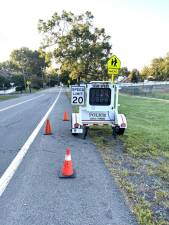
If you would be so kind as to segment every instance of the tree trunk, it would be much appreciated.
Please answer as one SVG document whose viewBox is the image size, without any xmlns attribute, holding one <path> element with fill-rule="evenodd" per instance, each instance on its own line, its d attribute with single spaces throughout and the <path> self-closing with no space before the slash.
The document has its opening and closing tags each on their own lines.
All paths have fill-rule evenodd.
<svg viewBox="0 0 169 225">
<path fill-rule="evenodd" d="M 77 83 L 80 87 L 80 75 L 78 75 L 77 79 Z"/>
</svg>

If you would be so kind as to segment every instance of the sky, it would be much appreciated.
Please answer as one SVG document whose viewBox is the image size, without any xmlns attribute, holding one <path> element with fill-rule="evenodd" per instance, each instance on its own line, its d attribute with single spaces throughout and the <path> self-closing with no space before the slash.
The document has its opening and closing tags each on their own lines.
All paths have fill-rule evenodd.
<svg viewBox="0 0 169 225">
<path fill-rule="evenodd" d="M 4 61 L 9 59 L 10 54 L 14 49 L 18 49 L 22 47 L 27 47 L 33 50 L 38 49 L 41 41 L 41 37 L 37 29 L 38 20 L 41 19 L 46 20 L 51 18 L 54 12 L 58 12 L 60 13 L 64 10 L 71 11 L 78 15 L 87 11 L 91 11 L 94 16 L 94 25 L 100 28 L 105 28 L 106 34 L 111 36 L 112 52 L 114 54 L 121 60 L 121 66 L 127 66 L 131 70 L 135 68 L 140 70 L 145 66 L 150 64 L 153 58 L 164 57 L 169 51 L 169 0 L 82 0 L 4 0 L 0 0 L 0 62 Z"/>
</svg>

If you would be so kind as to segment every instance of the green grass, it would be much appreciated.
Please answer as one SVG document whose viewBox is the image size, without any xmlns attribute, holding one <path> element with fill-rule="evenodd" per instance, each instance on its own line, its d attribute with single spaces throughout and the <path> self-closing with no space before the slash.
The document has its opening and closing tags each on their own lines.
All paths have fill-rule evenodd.
<svg viewBox="0 0 169 225">
<path fill-rule="evenodd" d="M 169 100 L 169 93 L 167 92 L 151 92 L 153 93 L 148 93 L 144 96 L 149 97 L 162 99 L 166 99 Z"/>
<path fill-rule="evenodd" d="M 131 154 L 136 157 L 139 156 L 147 156 L 152 155 L 156 156 L 156 155 L 168 153 L 169 149 L 169 140 L 168 136 L 169 130 L 169 118 L 168 114 L 169 110 L 169 104 L 168 104 L 154 100 L 142 99 L 129 96 L 120 96 L 119 100 L 120 102 L 120 111 L 126 115 L 128 123 L 128 128 L 125 134 L 122 139 L 125 143 L 126 148 L 127 152 Z"/>
<path fill-rule="evenodd" d="M 18 97 L 15 95 L 0 95 L 0 101 L 11 99 L 16 98 Z"/>
<path fill-rule="evenodd" d="M 120 104 L 120 111 L 126 115 L 128 123 L 128 128 L 125 133 L 121 138 L 125 146 L 126 153 L 135 158 L 147 158 L 150 160 L 156 159 L 160 162 L 154 164 L 151 168 L 151 175 L 154 176 L 160 177 L 161 183 L 165 181 L 165 184 L 169 183 L 169 137 L 168 139 L 169 131 L 169 118 L 168 114 L 169 110 L 169 104 L 161 101 L 151 100 L 138 98 L 131 96 L 120 96 L 119 100 Z M 138 202 L 133 208 L 138 220 L 142 224 L 154 224 L 153 220 L 152 219 L 153 215 L 150 208 L 143 203 Z M 169 207 L 167 204 L 168 200 L 165 201 L 160 199 L 169 194 L 162 190 L 163 184 L 162 187 L 159 187 L 158 193 L 155 200 L 158 205 L 158 200 L 162 205 L 162 201 L 165 207 Z M 156 224 L 169 224 L 168 222 L 162 219 L 155 223 Z M 149 205 L 153 204 L 151 201 Z"/>
<path fill-rule="evenodd" d="M 136 92 L 135 94 L 131 92 L 130 94 L 127 94 L 132 96 L 136 95 L 134 96 L 146 97 L 155 98 L 169 100 L 169 92 L 167 92 L 167 90 L 165 91 L 158 91 L 148 92 L 144 92 L 144 91 L 137 94 Z"/>
<path fill-rule="evenodd" d="M 167 159 L 166 162 L 161 163 L 158 167 L 153 170 L 153 174 L 158 176 L 161 177 L 162 180 L 167 181 L 169 182 L 169 163 Z"/>
<path fill-rule="evenodd" d="M 117 147 L 118 150 L 115 150 L 118 143 L 110 138 L 112 133 L 111 127 L 102 127 L 92 128 L 90 131 L 90 136 L 94 141 L 100 150 L 103 159 L 110 172 L 116 179 L 124 191 L 131 202 L 132 208 L 140 225 L 167 225 L 169 223 L 162 218 L 155 218 L 151 206 L 154 204 L 163 204 L 164 207 L 168 208 L 168 198 L 164 199 L 169 194 L 162 189 L 165 181 L 166 185 L 169 181 L 169 137 L 168 139 L 169 131 L 168 125 L 169 123 L 169 118 L 168 114 L 169 110 L 169 104 L 155 100 L 144 99 L 131 96 L 120 96 L 119 99 L 120 106 L 119 111 L 125 114 L 128 122 L 128 127 L 125 132 L 124 135 L 119 137 L 124 144 L 124 148 L 122 151 Z M 151 203 L 143 199 L 137 192 L 133 184 L 127 181 L 127 177 L 131 175 L 129 171 L 115 165 L 123 163 L 120 159 L 117 160 L 115 156 L 117 153 L 120 158 L 128 156 L 134 160 L 134 165 L 131 159 L 131 165 L 135 167 L 133 175 L 141 172 L 139 171 L 140 159 L 143 164 L 144 159 L 154 163 L 153 166 L 148 165 L 144 165 L 147 171 L 149 168 L 151 172 L 151 176 L 158 177 L 161 179 L 161 185 L 157 189 L 156 197 Z"/>
</svg>

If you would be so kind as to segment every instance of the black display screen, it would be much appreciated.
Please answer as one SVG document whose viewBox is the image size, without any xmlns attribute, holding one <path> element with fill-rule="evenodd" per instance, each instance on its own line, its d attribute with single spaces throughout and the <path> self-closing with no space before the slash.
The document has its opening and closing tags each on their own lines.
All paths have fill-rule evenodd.
<svg viewBox="0 0 169 225">
<path fill-rule="evenodd" d="M 106 106 L 111 104 L 111 89 L 109 88 L 90 88 L 89 99 L 89 104 L 91 105 L 102 106 Z"/>
</svg>

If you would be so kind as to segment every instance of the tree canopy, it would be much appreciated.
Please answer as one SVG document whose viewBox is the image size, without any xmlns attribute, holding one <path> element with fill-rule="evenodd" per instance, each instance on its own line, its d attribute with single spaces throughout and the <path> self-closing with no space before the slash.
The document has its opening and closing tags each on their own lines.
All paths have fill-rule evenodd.
<svg viewBox="0 0 169 225">
<path fill-rule="evenodd" d="M 139 83 L 137 82 L 141 81 L 140 73 L 137 69 L 133 69 L 130 74 L 131 75 L 129 75 L 131 82 L 135 83 Z"/>
<path fill-rule="evenodd" d="M 107 61 L 110 55 L 111 46 L 109 43 L 110 36 L 106 35 L 105 29 L 101 29 L 94 27 L 93 22 L 94 16 L 89 12 L 77 16 L 70 12 L 63 11 L 60 16 L 57 12 L 53 14 L 52 18 L 47 21 L 39 20 L 38 28 L 40 33 L 43 35 L 42 48 L 45 49 L 50 47 L 52 50 L 53 57 L 57 65 L 59 65 L 61 74 L 68 73 L 70 78 L 79 80 L 102 79 L 107 77 L 107 73 L 106 69 Z"/>
<path fill-rule="evenodd" d="M 28 76 L 32 75 L 42 76 L 43 70 L 48 64 L 45 59 L 45 56 L 42 51 L 33 51 L 28 48 L 24 47 L 19 49 L 13 50 L 10 56 L 10 61 L 15 67 L 15 68 L 24 73 Z"/>
<path fill-rule="evenodd" d="M 154 58 L 152 61 L 152 63 L 148 66 L 144 67 L 142 71 L 141 70 L 141 75 L 146 78 L 160 81 L 169 80 L 169 53 L 167 53 L 165 57 Z"/>
<path fill-rule="evenodd" d="M 50 55 L 45 53 L 42 49 L 37 50 L 33 51 L 26 47 L 21 47 L 23 48 L 13 50 L 10 55 L 10 56 L 9 60 L 4 62 L 0 63 L 0 75 L 1 77 L 0 82 L 0 86 L 10 86 L 10 82 L 15 83 L 15 85 L 20 86 L 25 86 L 26 88 L 26 82 L 27 80 L 31 81 L 33 87 L 39 88 L 42 87 L 44 82 L 45 82 L 45 78 L 44 76 L 46 68 L 50 65 L 51 59 Z"/>
</svg>

